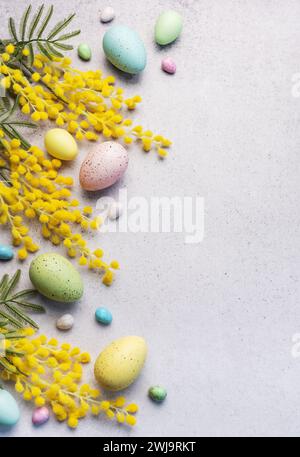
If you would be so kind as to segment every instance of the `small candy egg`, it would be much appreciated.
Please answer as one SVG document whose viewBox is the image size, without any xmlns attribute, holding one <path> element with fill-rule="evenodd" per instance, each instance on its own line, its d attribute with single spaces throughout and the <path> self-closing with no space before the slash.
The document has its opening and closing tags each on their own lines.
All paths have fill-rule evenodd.
<svg viewBox="0 0 300 457">
<path fill-rule="evenodd" d="M 176 40 L 180 34 L 182 30 L 183 23 L 181 15 L 175 11 L 170 10 L 162 13 L 159 17 L 156 23 L 155 28 L 155 41 L 160 45 L 166 45 Z"/>
<path fill-rule="evenodd" d="M 13 250 L 10 246 L 0 245 L 0 260 L 7 261 L 12 259 L 14 255 Z"/>
<path fill-rule="evenodd" d="M 37 408 L 33 411 L 32 418 L 32 423 L 37 426 L 42 425 L 48 421 L 50 416 L 50 413 L 48 408 L 44 406 L 44 407 Z"/>
<path fill-rule="evenodd" d="M 74 159 L 78 154 L 78 150 L 77 143 L 69 132 L 63 129 L 55 128 L 48 131 L 45 136 L 45 146 L 48 153 L 55 158 L 61 160 L 66 161 L 70 161 Z"/>
<path fill-rule="evenodd" d="M 7 391 L 1 388 L 0 389 L 0 425 L 8 426 L 12 426 L 16 424 L 19 420 L 20 416 L 19 408 L 13 396 Z"/>
<path fill-rule="evenodd" d="M 174 61 L 170 58 L 166 58 L 162 60 L 161 66 L 162 70 L 166 72 L 166 73 L 173 74 L 176 72 L 176 65 Z"/>
<path fill-rule="evenodd" d="M 112 320 L 112 316 L 111 312 L 107 309 L 102 307 L 98 307 L 95 313 L 96 321 L 104 325 L 108 325 L 111 324 Z"/>
<path fill-rule="evenodd" d="M 96 146 L 87 155 L 80 169 L 80 183 L 83 189 L 89 191 L 95 191 L 104 189 L 112 185 L 120 179 L 127 169 L 129 159 L 127 150 L 120 144 L 112 141 L 108 141 Z"/>
<path fill-rule="evenodd" d="M 120 202 L 114 202 L 110 205 L 109 209 L 108 214 L 109 219 L 113 221 L 114 220 L 118 219 L 121 215 L 123 211 L 123 208 Z"/>
<path fill-rule="evenodd" d="M 105 7 L 101 12 L 100 19 L 101 22 L 106 23 L 111 21 L 114 19 L 115 15 L 114 9 L 112 7 L 108 6 L 109 7 Z"/>
<path fill-rule="evenodd" d="M 91 59 L 92 55 L 91 49 L 88 44 L 83 43 L 78 46 L 78 55 L 81 59 L 85 61 L 89 61 Z"/>
<path fill-rule="evenodd" d="M 160 386 L 154 386 L 150 388 L 148 392 L 150 398 L 154 401 L 159 403 L 164 401 L 167 396 L 167 392 L 166 389 Z"/>
<path fill-rule="evenodd" d="M 58 319 L 56 323 L 56 327 L 60 330 L 69 330 L 73 327 L 74 323 L 74 319 L 72 315 L 70 314 L 65 314 Z"/>
</svg>

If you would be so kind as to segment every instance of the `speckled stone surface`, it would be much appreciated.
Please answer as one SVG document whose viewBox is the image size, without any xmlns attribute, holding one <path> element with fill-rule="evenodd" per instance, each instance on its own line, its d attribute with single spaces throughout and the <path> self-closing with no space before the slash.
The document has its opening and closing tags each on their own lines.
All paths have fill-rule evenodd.
<svg viewBox="0 0 300 457">
<path fill-rule="evenodd" d="M 102 68 L 105 73 L 117 75 L 117 81 L 132 95 L 140 92 L 144 102 L 133 117 L 145 126 L 172 138 L 174 146 L 168 160 L 161 162 L 153 155 L 142 154 L 136 146 L 131 149 L 129 167 L 120 185 L 127 188 L 129 196 L 201 196 L 205 198 L 205 239 L 200 245 L 185 245 L 183 234 L 104 234 L 90 239 L 91 246 L 101 245 L 109 258 L 117 258 L 123 266 L 113 287 L 105 288 L 90 272 L 84 272 L 85 294 L 77 306 L 46 303 L 48 315 L 38 317 L 43 333 L 58 337 L 91 352 L 94 358 L 111 341 L 122 336 L 136 334 L 143 336 L 148 343 L 149 355 L 141 377 L 126 392 L 127 397 L 140 404 L 139 423 L 133 431 L 103 420 L 84 419 L 75 432 L 52 420 L 40 428 L 34 428 L 31 421 L 32 408 L 20 400 L 21 420 L 12 430 L 0 430 L 0 436 L 158 436 L 235 435 L 300 435 L 300 359 L 291 357 L 292 335 L 300 332 L 299 243 L 299 203 L 300 99 L 292 96 L 292 79 L 300 70 L 300 2 L 296 0 L 142 0 L 110 1 L 117 15 L 112 24 L 123 23 L 136 29 L 145 42 L 149 59 L 146 70 L 137 77 L 124 76 L 106 62 L 101 47 L 102 36 L 111 24 L 101 24 L 99 18 L 103 1 L 76 0 L 72 1 L 44 0 L 56 6 L 55 18 L 60 19 L 73 11 L 77 12 L 74 28 L 80 27 L 83 33 L 75 40 L 74 61 L 81 68 Z M 174 8 L 184 15 L 184 27 L 180 40 L 167 48 L 161 49 L 152 41 L 155 20 L 164 8 Z M 17 0 L 1 0 L 1 22 L 3 31 L 9 15 L 20 18 L 25 3 Z M 56 320 L 64 311 L 73 314 L 77 323 L 67 336 L 55 329 Z M 114 323 L 107 328 L 99 326 L 93 316 L 98 306 L 108 306 L 114 316 Z M 164 405 L 157 406 L 147 396 L 149 386 L 161 384 L 169 391 Z M 90 44 L 94 55 L 90 63 L 82 63 L 76 56 L 76 46 L 83 41 Z M 169 76 L 160 69 L 161 59 L 171 56 L 177 65 L 177 75 Z M 17 265 L 15 260 L 0 265 L 1 273 L 14 271 Z M 78 158 L 68 169 L 77 178 L 80 166 Z M 29 286 L 27 262 L 23 267 L 23 286 Z M 76 187 L 77 195 L 87 203 L 91 197 Z M 43 132 L 37 131 L 34 141 L 43 145 Z M 104 193 L 117 198 L 119 185 Z M 8 235 L 1 230 L 1 244 L 9 241 Z M 90 147 L 82 145 L 80 155 L 82 159 Z M 91 364 L 87 378 L 93 379 L 93 369 Z M 49 252 L 49 244 L 42 242 L 42 249 Z M 102 193 L 92 197 L 93 207 Z"/>
</svg>

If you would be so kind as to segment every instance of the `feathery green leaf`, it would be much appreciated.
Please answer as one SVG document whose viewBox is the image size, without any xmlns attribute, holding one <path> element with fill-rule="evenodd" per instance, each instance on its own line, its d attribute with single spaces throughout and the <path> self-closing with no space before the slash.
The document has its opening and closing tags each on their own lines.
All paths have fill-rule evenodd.
<svg viewBox="0 0 300 457">
<path fill-rule="evenodd" d="M 57 23 L 55 27 L 51 30 L 48 36 L 48 40 L 52 40 L 54 37 L 68 26 L 75 16 L 75 13 L 73 13 L 65 19 Z"/>
<path fill-rule="evenodd" d="M 38 11 L 34 16 L 30 26 L 28 38 L 31 40 L 38 25 L 44 9 L 44 5 L 41 5 L 38 10 Z"/>
<path fill-rule="evenodd" d="M 51 5 L 46 15 L 38 32 L 37 38 L 40 39 L 43 34 L 52 16 L 54 8 L 53 5 Z"/>
<path fill-rule="evenodd" d="M 20 34 L 22 42 L 25 38 L 26 34 L 27 23 L 30 15 L 31 9 L 32 8 L 30 4 L 27 9 L 25 11 L 21 20 L 20 25 Z"/>
<path fill-rule="evenodd" d="M 9 18 L 9 30 L 13 39 L 17 42 L 18 42 L 18 38 L 16 30 L 15 22 L 13 18 Z"/>
</svg>

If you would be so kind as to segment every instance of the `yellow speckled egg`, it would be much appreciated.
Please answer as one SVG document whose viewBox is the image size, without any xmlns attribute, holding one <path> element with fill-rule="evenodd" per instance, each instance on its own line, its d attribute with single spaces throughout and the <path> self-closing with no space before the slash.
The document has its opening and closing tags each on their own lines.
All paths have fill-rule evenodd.
<svg viewBox="0 0 300 457">
<path fill-rule="evenodd" d="M 113 391 L 118 391 L 124 389 L 134 382 L 139 375 L 144 365 L 147 353 L 147 348 L 145 340 L 143 338 L 136 336 L 127 336 L 114 341 L 103 350 L 98 357 L 95 363 L 94 370 L 95 378 L 103 388 Z"/>
<path fill-rule="evenodd" d="M 45 136 L 45 146 L 48 153 L 55 158 L 65 161 L 70 161 L 74 159 L 78 153 L 78 149 L 77 144 L 72 135 L 68 131 L 59 128 L 55 128 L 48 131 Z"/>
</svg>

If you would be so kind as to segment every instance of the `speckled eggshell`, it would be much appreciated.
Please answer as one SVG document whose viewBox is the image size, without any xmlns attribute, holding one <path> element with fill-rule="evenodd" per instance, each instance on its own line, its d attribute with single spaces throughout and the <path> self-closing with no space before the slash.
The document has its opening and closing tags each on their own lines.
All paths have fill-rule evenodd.
<svg viewBox="0 0 300 457">
<path fill-rule="evenodd" d="M 112 185 L 119 180 L 127 169 L 129 159 L 127 150 L 120 143 L 109 141 L 103 143 L 99 146 L 98 146 L 88 154 L 81 167 L 80 172 L 80 183 L 83 189 L 90 191 L 96 191 L 104 189 Z"/>
<path fill-rule="evenodd" d="M 114 341 L 101 352 L 95 363 L 94 371 L 95 377 L 99 384 L 104 388 L 111 391 L 118 391 L 124 389 L 134 382 L 139 375 L 144 365 L 147 353 L 147 348 L 145 340 L 143 338 L 136 336 L 127 336 Z"/>
<path fill-rule="evenodd" d="M 83 282 L 78 272 L 72 264 L 64 257 L 55 253 L 41 254 L 31 262 L 29 273 L 30 279 L 37 290 L 44 296 L 52 300 L 65 303 L 73 302 L 80 299 L 83 294 Z"/>
<path fill-rule="evenodd" d="M 141 39 L 137 33 L 129 27 L 122 25 L 115 25 L 106 32 L 103 38 L 103 50 L 108 60 L 117 68 L 129 74 L 136 74 L 145 69 L 147 59 L 145 47 Z"/>
</svg>

